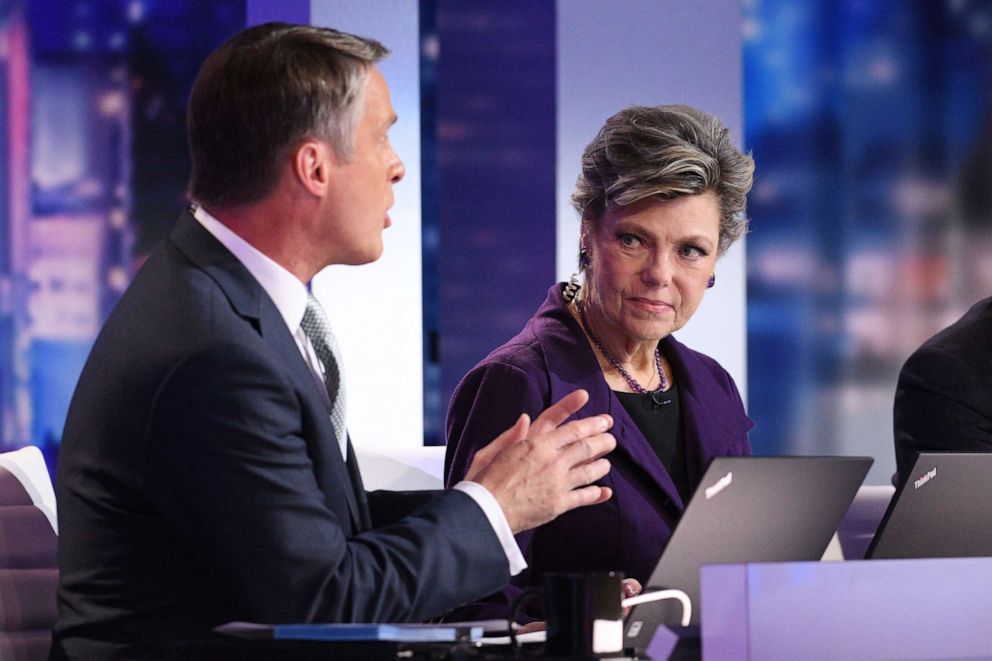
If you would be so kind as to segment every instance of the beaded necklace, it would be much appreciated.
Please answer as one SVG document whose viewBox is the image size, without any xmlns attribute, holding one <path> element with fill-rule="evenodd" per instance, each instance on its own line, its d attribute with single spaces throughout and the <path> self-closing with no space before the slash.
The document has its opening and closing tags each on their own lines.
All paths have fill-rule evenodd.
<svg viewBox="0 0 992 661">
<path fill-rule="evenodd" d="M 659 397 L 668 388 L 668 382 L 661 362 L 660 349 L 656 347 L 655 352 L 655 363 L 659 378 L 659 387 L 653 391 L 649 391 L 639 384 L 605 348 L 593 332 L 586 318 L 583 304 L 576 298 L 575 303 L 582 326 L 594 344 L 606 359 L 621 375 L 633 391 L 640 394 L 650 394 L 656 403 L 661 404 Z"/>
</svg>

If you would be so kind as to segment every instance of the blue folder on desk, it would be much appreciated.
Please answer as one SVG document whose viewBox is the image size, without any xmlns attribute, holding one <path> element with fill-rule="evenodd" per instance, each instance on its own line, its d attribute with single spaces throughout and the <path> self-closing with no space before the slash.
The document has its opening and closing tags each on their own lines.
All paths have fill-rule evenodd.
<svg viewBox="0 0 992 661">
<path fill-rule="evenodd" d="M 279 624 L 275 625 L 240 622 L 231 622 L 214 629 L 219 633 L 247 638 L 268 638 L 282 640 L 360 641 L 417 642 L 451 642 L 477 640 L 482 637 L 483 630 L 482 626 L 463 626 L 420 624 L 374 624 L 370 623 L 328 624 Z"/>
</svg>

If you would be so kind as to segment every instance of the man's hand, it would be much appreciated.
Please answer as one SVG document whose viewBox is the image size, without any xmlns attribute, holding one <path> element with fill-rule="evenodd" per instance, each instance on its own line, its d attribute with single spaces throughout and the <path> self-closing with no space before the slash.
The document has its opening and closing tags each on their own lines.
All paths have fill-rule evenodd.
<svg viewBox="0 0 992 661">
<path fill-rule="evenodd" d="M 540 414 L 532 424 L 526 414 L 520 417 L 517 423 L 476 454 L 466 476 L 467 480 L 475 481 L 489 490 L 500 505 L 513 532 L 517 533 L 543 524 L 572 509 L 604 502 L 612 496 L 611 489 L 590 484 L 609 473 L 610 463 L 602 457 L 614 449 L 617 441 L 606 431 L 614 424 L 610 415 L 599 415 L 562 424 L 570 416 L 579 410 L 589 398 L 585 390 L 577 390 L 564 397 Z"/>
</svg>

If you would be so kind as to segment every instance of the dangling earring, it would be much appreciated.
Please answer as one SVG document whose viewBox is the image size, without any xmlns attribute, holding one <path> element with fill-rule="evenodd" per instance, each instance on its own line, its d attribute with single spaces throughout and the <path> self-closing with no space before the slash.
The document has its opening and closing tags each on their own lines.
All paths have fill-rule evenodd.
<svg viewBox="0 0 992 661">
<path fill-rule="evenodd" d="M 572 274 L 562 293 L 562 297 L 566 304 L 571 303 L 576 296 L 581 286 L 578 282 L 578 272 Z"/>
<path fill-rule="evenodd" d="M 590 259 L 587 250 L 581 245 L 579 253 L 579 272 L 573 273 L 570 278 L 563 291 L 563 299 L 567 304 L 574 300 L 581 286 L 578 281 L 578 273 L 583 271 L 590 265 Z"/>
<path fill-rule="evenodd" d="M 712 288 L 715 284 L 716 280 L 715 277 L 715 273 L 711 273 L 711 274 L 708 279 L 706 286 L 708 288 Z"/>
</svg>

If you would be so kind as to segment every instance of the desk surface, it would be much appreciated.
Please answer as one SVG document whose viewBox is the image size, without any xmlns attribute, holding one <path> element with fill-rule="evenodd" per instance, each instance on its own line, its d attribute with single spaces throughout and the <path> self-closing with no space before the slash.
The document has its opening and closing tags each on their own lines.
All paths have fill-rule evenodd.
<svg viewBox="0 0 992 661">
<path fill-rule="evenodd" d="M 553 657 L 542 656 L 533 649 L 525 651 L 491 648 L 479 648 L 467 643 L 451 644 L 432 643 L 350 642 L 263 640 L 247 640 L 218 635 L 186 641 L 177 646 L 172 656 L 162 657 L 168 659 L 199 661 L 231 661 L 235 660 L 270 661 L 308 661 L 341 658 L 357 661 L 392 661 L 398 658 L 416 661 L 461 661 L 465 660 L 500 661 L 510 659 L 556 661 Z M 697 661 L 700 657 L 700 640 L 696 639 L 691 641 L 683 641 L 669 658 L 676 661 Z M 649 658 L 614 655 L 601 657 L 618 661 L 626 659 L 632 660 Z"/>
</svg>

